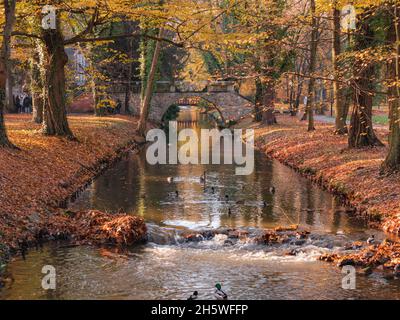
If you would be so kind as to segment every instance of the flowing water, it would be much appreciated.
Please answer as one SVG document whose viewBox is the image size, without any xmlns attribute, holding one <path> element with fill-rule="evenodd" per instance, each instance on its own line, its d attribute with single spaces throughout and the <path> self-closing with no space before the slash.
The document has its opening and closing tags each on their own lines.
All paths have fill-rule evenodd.
<svg viewBox="0 0 400 320">
<path fill-rule="evenodd" d="M 97 209 L 109 212 L 125 212 L 142 216 L 148 224 L 149 242 L 121 252 L 111 248 L 83 247 L 73 247 L 62 243 L 49 245 L 38 251 L 31 251 L 25 261 L 17 257 L 7 267 L 15 282 L 0 292 L 0 298 L 5 299 L 186 299 L 195 289 L 203 299 L 213 299 L 213 286 L 219 281 L 232 299 L 400 299 L 400 282 L 386 280 L 378 274 L 369 277 L 357 276 L 356 290 L 342 290 L 342 280 L 344 276 L 337 267 L 316 260 L 321 253 L 337 250 L 353 240 L 365 240 L 372 232 L 380 239 L 385 235 L 366 228 L 363 222 L 351 217 L 336 199 L 278 162 L 269 160 L 263 154 L 256 154 L 254 174 L 247 176 L 236 176 L 233 165 L 148 165 L 144 151 L 133 153 L 103 174 L 71 205 L 71 209 Z M 264 228 L 297 224 L 313 233 L 303 245 L 292 243 L 271 246 L 259 245 L 247 240 L 227 239 L 226 230 L 230 227 L 248 231 L 250 238 Z M 57 290 L 45 292 L 41 287 L 43 265 L 54 265 L 57 273 Z M 195 242 L 184 241 L 183 234 L 189 232 L 203 232 L 207 230 L 218 230 L 218 235 Z M 207 170 L 207 182 L 205 188 L 199 177 Z M 174 177 L 174 182 L 168 183 L 167 177 Z M 287 255 L 294 248 L 297 254 Z M 269 191 L 272 186 L 276 189 L 275 193 Z"/>
</svg>

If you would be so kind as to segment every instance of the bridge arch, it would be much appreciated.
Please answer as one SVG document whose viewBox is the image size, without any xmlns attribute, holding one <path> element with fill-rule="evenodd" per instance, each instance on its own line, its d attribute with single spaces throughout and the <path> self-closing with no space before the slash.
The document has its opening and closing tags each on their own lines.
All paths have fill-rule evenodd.
<svg viewBox="0 0 400 320">
<path fill-rule="evenodd" d="M 160 123 L 163 116 L 171 105 L 176 104 L 180 101 L 184 102 L 184 99 L 188 100 L 196 98 L 206 102 L 213 106 L 221 115 L 221 118 L 225 121 L 236 121 L 253 111 L 253 102 L 240 95 L 235 92 L 168 92 L 164 93 L 154 93 L 152 99 L 149 120 L 150 120 Z M 140 114 L 140 94 L 133 94 L 131 103 L 135 109 L 135 113 Z"/>
<path fill-rule="evenodd" d="M 199 95 L 194 95 L 190 96 L 185 96 L 179 97 L 179 98 L 175 103 L 176 105 L 181 106 L 188 106 L 195 107 L 199 108 L 199 111 L 202 111 L 206 113 L 209 113 L 214 111 L 217 112 L 219 120 L 222 122 L 225 122 L 224 114 L 223 113 L 217 105 L 216 105 L 211 101 L 203 96 Z"/>
</svg>

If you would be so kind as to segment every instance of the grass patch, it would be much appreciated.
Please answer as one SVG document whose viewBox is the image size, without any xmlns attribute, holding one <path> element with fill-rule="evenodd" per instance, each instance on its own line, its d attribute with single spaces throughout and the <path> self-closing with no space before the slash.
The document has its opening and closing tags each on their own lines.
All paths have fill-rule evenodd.
<svg viewBox="0 0 400 320">
<path fill-rule="evenodd" d="M 373 123 L 379 124 L 381 125 L 385 125 L 389 124 L 389 119 L 388 115 L 374 115 L 372 118 Z"/>
</svg>

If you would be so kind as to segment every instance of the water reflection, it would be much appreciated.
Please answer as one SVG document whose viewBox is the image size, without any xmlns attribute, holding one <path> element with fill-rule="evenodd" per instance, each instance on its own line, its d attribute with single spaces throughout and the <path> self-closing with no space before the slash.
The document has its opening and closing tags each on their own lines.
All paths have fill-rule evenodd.
<svg viewBox="0 0 400 320">
<path fill-rule="evenodd" d="M 149 165 L 146 161 L 144 151 L 131 154 L 96 180 L 71 207 L 75 209 L 97 209 L 110 212 L 125 212 L 142 216 L 148 222 L 151 235 L 162 240 L 127 250 L 123 255 L 107 248 L 47 246 L 41 251 L 31 252 L 25 261 L 16 258 L 8 268 L 15 280 L 11 288 L 0 292 L 0 299 L 185 299 L 195 290 L 199 290 L 201 299 L 212 298 L 213 285 L 218 282 L 222 282 L 232 299 L 339 299 L 372 298 L 400 299 L 399 283 L 391 283 L 378 277 L 359 277 L 356 291 L 346 291 L 341 288 L 342 275 L 338 269 L 328 264 L 317 262 L 316 258 L 339 242 L 367 238 L 365 227 L 363 223 L 347 215 L 338 200 L 277 162 L 266 159 L 263 154 L 256 154 L 254 173 L 248 176 L 235 176 L 235 165 Z M 180 244 L 169 241 L 162 242 L 165 233 L 167 241 L 177 229 L 214 229 L 223 227 L 244 228 L 265 228 L 288 225 L 295 223 L 314 231 L 318 236 L 315 241 L 302 248 L 303 252 L 296 256 L 287 256 L 287 248 L 259 247 L 243 244 L 227 247 L 222 237 L 196 244 Z M 53 294 L 41 290 L 41 267 L 49 264 L 55 266 L 57 271 L 57 289 Z M 204 171 L 208 171 L 206 186 L 199 180 Z M 338 240 L 337 231 L 343 231 L 346 235 Z M 167 177 L 174 177 L 173 183 L 168 182 Z M 270 192 L 271 187 L 275 187 L 276 193 Z M 179 198 L 174 194 L 179 191 Z M 317 246 L 318 241 L 324 245 Z"/>
<path fill-rule="evenodd" d="M 109 259 L 103 249 L 96 249 L 88 247 L 66 248 L 58 248 L 46 247 L 43 252 L 32 252 L 26 261 L 16 260 L 11 265 L 15 280 L 12 289 L 0 292 L 0 298 L 7 299 L 179 299 L 185 300 L 195 290 L 199 291 L 201 299 L 213 299 L 213 287 L 216 282 L 221 282 L 232 299 L 396 299 L 400 299 L 399 283 L 387 281 L 375 276 L 367 278 L 363 276 L 357 277 L 357 290 L 342 290 L 341 285 L 342 276 L 339 270 L 327 264 L 298 259 L 279 259 L 273 255 L 261 252 L 248 253 L 237 251 L 215 250 L 192 250 L 169 246 L 147 246 L 133 249 L 125 258 Z M 57 291 L 47 292 L 41 289 L 41 267 L 50 263 L 57 268 Z"/>
<path fill-rule="evenodd" d="M 359 220 L 349 218 L 344 209 L 337 200 L 291 170 L 277 162 L 266 159 L 263 154 L 255 154 L 255 171 L 250 176 L 235 176 L 235 165 L 149 165 L 145 158 L 145 149 L 144 151 L 130 155 L 95 181 L 72 206 L 73 209 L 97 209 L 109 212 L 124 212 L 141 215 L 149 222 L 157 224 L 194 229 L 228 227 L 251 227 L 264 228 L 282 225 L 299 224 L 315 230 L 335 233 L 340 230 L 347 232 L 357 232 L 365 227 Z M 199 179 L 207 171 L 207 182 L 205 186 Z M 174 177 L 173 183 L 168 183 L 168 177 Z M 275 187 L 276 191 L 273 195 L 270 191 L 271 187 Z M 179 198 L 174 194 L 179 191 Z"/>
</svg>

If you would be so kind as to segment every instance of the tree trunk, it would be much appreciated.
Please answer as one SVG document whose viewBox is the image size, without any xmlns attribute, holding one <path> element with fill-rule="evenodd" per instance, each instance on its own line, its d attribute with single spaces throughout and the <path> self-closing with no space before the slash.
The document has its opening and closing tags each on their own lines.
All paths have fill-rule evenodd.
<svg viewBox="0 0 400 320">
<path fill-rule="evenodd" d="M 6 19 L 3 32 L 3 40 L 1 53 L 0 58 L 0 71 L 3 70 L 2 75 L 0 74 L 0 147 L 9 147 L 14 148 L 13 144 L 9 140 L 6 131 L 3 114 L 5 105 L 5 90 L 7 81 L 10 77 L 11 70 L 10 65 L 10 60 L 11 50 L 10 46 L 11 40 L 11 35 L 13 27 L 15 20 L 15 14 L 16 0 L 4 0 L 4 11 Z"/>
<path fill-rule="evenodd" d="M 134 53 L 133 52 L 133 39 L 127 39 L 128 43 L 128 55 L 129 63 L 127 67 L 127 74 L 125 92 L 125 97 L 124 106 L 125 114 L 131 114 L 130 105 L 131 95 L 132 91 L 132 87 L 133 65 L 133 61 L 132 61 Z M 132 30 L 131 24 L 125 23 L 125 31 L 128 33 L 134 32 Z"/>
<path fill-rule="evenodd" d="M 161 41 L 156 41 L 156 43 L 149 74 L 147 80 L 145 92 L 142 103 L 141 110 L 140 118 L 138 127 L 138 131 L 143 137 L 146 132 L 146 126 L 150 110 L 151 99 L 153 94 L 154 82 L 157 71 L 159 59 L 161 51 Z M 163 38 L 164 30 L 161 28 L 159 32 L 159 38 Z"/>
<path fill-rule="evenodd" d="M 295 98 L 294 108 L 296 112 L 298 112 L 300 108 L 300 102 L 303 89 L 303 81 L 299 76 L 298 83 Z"/>
<path fill-rule="evenodd" d="M 297 83 L 295 97 L 294 108 L 296 113 L 300 111 L 300 103 L 301 97 L 303 90 L 304 79 L 299 75 L 303 73 L 304 73 L 305 65 L 305 60 L 306 59 L 302 58 L 298 62 L 295 68 L 295 72 L 296 71 L 298 75 L 296 76 L 297 80 Z"/>
<path fill-rule="evenodd" d="M 258 76 L 256 79 L 255 85 L 256 85 L 255 101 L 254 110 L 254 121 L 257 122 L 261 122 L 262 120 L 262 107 L 263 101 L 262 103 L 263 97 L 262 99 L 263 93 L 263 89 L 261 80 Z"/>
<path fill-rule="evenodd" d="M 5 96 L 5 90 L 6 82 L 4 70 L 4 65 L 0 59 L 0 147 L 6 147 L 10 146 L 10 143 L 7 136 L 4 120 L 3 112 L 4 108 Z"/>
<path fill-rule="evenodd" d="M 372 114 L 373 98 L 371 92 L 374 88 L 373 84 L 375 71 L 375 66 L 371 63 L 365 66 L 365 59 L 357 57 L 354 66 L 354 79 L 355 84 L 354 97 L 354 106 L 351 119 L 348 144 L 350 148 L 360 148 L 370 146 L 381 146 L 383 145 L 376 136 L 373 129 Z M 355 37 L 355 51 L 361 51 L 370 47 L 374 39 L 374 34 L 366 17 L 370 14 L 367 10 L 358 20 L 358 28 L 359 30 Z"/>
<path fill-rule="evenodd" d="M 275 90 L 273 82 L 269 81 L 270 82 L 262 82 L 260 78 L 256 78 L 256 88 L 255 111 L 255 122 L 262 122 L 269 125 L 278 123 L 277 122 L 276 118 L 273 112 L 274 108 Z"/>
<path fill-rule="evenodd" d="M 318 21 L 316 15 L 316 7 L 315 0 L 311 0 L 312 27 L 311 35 L 310 58 L 309 74 L 310 78 L 308 88 L 308 98 L 307 103 L 306 110 L 308 117 L 308 131 L 315 131 L 314 122 L 314 114 L 315 92 L 315 80 L 314 75 L 316 68 L 317 53 L 318 37 Z"/>
<path fill-rule="evenodd" d="M 92 76 L 91 79 L 90 85 L 92 97 L 94 104 L 94 112 L 96 116 L 101 116 L 100 111 L 97 106 L 98 106 L 99 100 L 99 98 L 97 90 L 97 86 L 96 81 L 94 76 Z"/>
<path fill-rule="evenodd" d="M 44 95 L 43 78 L 44 74 L 43 69 L 43 58 L 44 60 L 43 53 L 43 49 L 39 43 L 38 43 L 36 47 L 36 51 L 33 56 L 31 60 L 31 84 L 32 104 L 33 114 L 32 121 L 39 124 L 43 123 L 43 93 Z"/>
<path fill-rule="evenodd" d="M 333 89 L 333 107 L 335 110 L 335 133 L 341 135 L 348 133 L 347 122 L 347 112 L 346 103 L 343 91 L 338 81 L 339 76 L 338 74 L 339 72 L 338 57 L 341 53 L 341 28 L 340 24 L 341 16 L 341 12 L 338 8 L 336 0 L 333 5 L 333 35 L 332 54 L 333 76 L 334 74 Z"/>
<path fill-rule="evenodd" d="M 294 90 L 293 82 L 291 82 L 290 90 L 289 95 L 289 105 L 290 115 L 292 116 L 296 116 L 297 112 L 294 107 L 293 103 L 295 91 Z"/>
<path fill-rule="evenodd" d="M 132 61 L 131 60 L 127 68 L 127 77 L 126 81 L 127 81 L 125 89 L 125 97 L 124 106 L 125 114 L 131 114 L 130 105 L 131 96 L 132 88 L 133 65 Z M 133 40 L 129 40 L 129 53 L 128 57 L 130 61 L 133 57 Z"/>
<path fill-rule="evenodd" d="M 263 87 L 263 105 L 265 108 L 264 112 L 262 114 L 262 120 L 264 124 L 271 125 L 276 124 L 277 122 L 274 112 L 274 108 L 275 90 L 273 82 L 267 82 Z"/>
<path fill-rule="evenodd" d="M 12 64 L 10 60 L 9 59 L 8 66 L 8 70 L 11 70 L 8 73 L 6 81 L 5 100 L 6 101 L 5 105 L 7 112 L 12 113 L 16 112 L 15 104 L 14 100 L 13 91 L 14 79 L 11 69 L 12 71 Z"/>
<path fill-rule="evenodd" d="M 43 132 L 47 135 L 62 136 L 73 139 L 73 135 L 69 127 L 66 114 L 66 103 L 65 80 L 65 66 L 68 62 L 68 58 L 65 52 L 63 35 L 62 35 L 58 21 L 57 22 L 57 29 L 42 30 L 42 34 L 45 46 L 46 64 L 46 73 L 44 86 L 45 88 L 45 106 L 44 111 Z"/>
<path fill-rule="evenodd" d="M 389 139 L 389 151 L 384 162 L 382 163 L 381 172 L 390 173 L 395 172 L 400 170 L 400 100 L 400 89 L 399 85 L 400 77 L 400 52 L 399 9 L 395 4 L 394 9 L 394 18 L 392 22 L 391 27 L 388 32 L 388 40 L 390 43 L 394 43 L 396 52 L 394 61 L 390 61 L 388 64 L 388 82 L 390 83 L 388 86 L 389 95 L 388 99 L 389 103 L 390 130 Z"/>
</svg>

